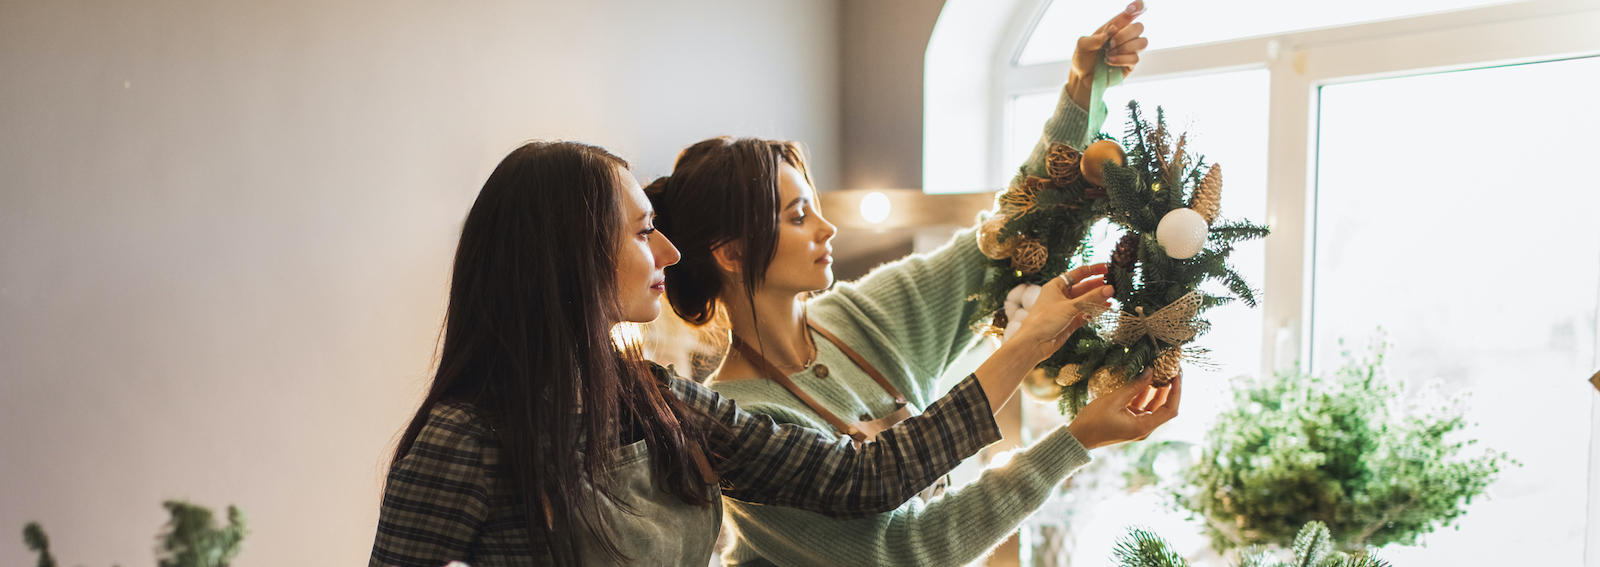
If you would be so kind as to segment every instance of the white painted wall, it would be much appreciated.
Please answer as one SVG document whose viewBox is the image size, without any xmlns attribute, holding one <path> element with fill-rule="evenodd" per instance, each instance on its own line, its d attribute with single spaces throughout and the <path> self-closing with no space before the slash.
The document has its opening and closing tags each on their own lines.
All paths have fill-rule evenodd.
<svg viewBox="0 0 1600 567">
<path fill-rule="evenodd" d="M 819 187 L 834 187 L 839 176 L 839 3 L 813 0 L 647 2 L 643 0 L 446 2 L 275 0 L 271 2 L 0 0 L 0 565 L 29 564 L 19 531 L 26 520 L 43 522 L 64 565 L 149 565 L 164 498 L 185 497 L 218 508 L 235 502 L 249 514 L 253 529 L 237 565 L 360 565 L 366 560 L 374 532 L 383 462 L 425 384 L 446 290 L 449 262 L 460 222 L 487 173 L 510 148 L 531 137 L 579 139 L 608 146 L 632 161 L 644 180 L 667 170 L 678 149 L 709 135 L 734 134 L 802 140 L 813 152 Z"/>
</svg>

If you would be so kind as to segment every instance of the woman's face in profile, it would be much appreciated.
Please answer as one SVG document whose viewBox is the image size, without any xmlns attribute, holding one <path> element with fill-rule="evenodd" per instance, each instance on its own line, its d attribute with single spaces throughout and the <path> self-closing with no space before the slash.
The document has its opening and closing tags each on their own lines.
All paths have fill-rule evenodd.
<svg viewBox="0 0 1600 567">
<path fill-rule="evenodd" d="M 648 322 L 658 318 L 660 311 L 659 297 L 665 292 L 664 268 L 676 263 L 680 257 L 678 251 L 665 236 L 654 228 L 654 211 L 646 195 L 630 171 L 619 168 L 618 175 L 623 217 L 617 241 L 618 248 L 616 278 L 617 301 L 622 322 Z"/>
<path fill-rule="evenodd" d="M 813 189 L 802 172 L 788 163 L 783 163 L 779 169 L 779 189 L 777 237 L 772 262 L 767 269 L 763 283 L 764 287 L 786 293 L 826 290 L 833 282 L 831 240 L 838 230 L 822 216 Z"/>
</svg>

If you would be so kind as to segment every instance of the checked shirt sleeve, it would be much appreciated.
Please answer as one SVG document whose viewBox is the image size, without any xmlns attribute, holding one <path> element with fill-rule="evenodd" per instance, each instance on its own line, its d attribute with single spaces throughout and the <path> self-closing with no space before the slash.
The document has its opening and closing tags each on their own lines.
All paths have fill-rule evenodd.
<svg viewBox="0 0 1600 567">
<path fill-rule="evenodd" d="M 770 417 L 751 414 L 709 389 L 684 379 L 672 378 L 672 390 L 690 406 L 727 427 L 726 435 L 713 435 L 710 449 L 712 464 L 722 477 L 723 495 L 742 501 L 787 506 L 842 518 L 860 517 L 894 510 L 983 447 L 1002 439 L 985 395 L 975 376 L 969 376 L 922 414 L 907 419 L 858 449 L 849 439 L 791 424 L 776 424 Z"/>
<path fill-rule="evenodd" d="M 438 567 L 452 561 L 469 559 L 469 548 L 488 516 L 488 481 L 483 463 L 482 431 L 470 423 L 465 411 L 439 408 L 432 413 L 407 454 L 391 469 L 386 486 L 374 545 L 369 566 Z"/>
</svg>

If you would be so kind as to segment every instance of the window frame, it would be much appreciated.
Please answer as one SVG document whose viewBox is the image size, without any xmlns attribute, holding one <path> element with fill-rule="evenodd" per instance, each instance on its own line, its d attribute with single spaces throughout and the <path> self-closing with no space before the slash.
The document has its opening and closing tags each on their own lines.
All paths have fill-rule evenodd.
<svg viewBox="0 0 1600 567">
<path fill-rule="evenodd" d="M 1274 233 L 1265 243 L 1267 273 L 1263 283 L 1261 373 L 1310 365 L 1316 205 L 1316 171 L 1319 94 L 1324 85 L 1514 64 L 1600 56 L 1600 0 L 1530 0 L 1522 2 L 1151 51 L 1143 54 L 1137 71 L 1126 80 L 1133 83 L 1241 70 L 1266 69 L 1271 73 L 1268 112 L 1267 219 Z M 1002 162 L 1011 127 L 1014 96 L 1061 88 L 1071 68 L 1067 61 L 1018 66 L 1019 55 L 1052 0 L 1016 0 L 995 54 L 989 113 L 988 175 L 993 186 L 1003 187 L 1012 168 Z M 1593 399 L 1584 566 L 1600 567 L 1600 393 L 1590 392 Z M 1600 366 L 1600 344 L 1596 345 L 1596 364 Z"/>
</svg>

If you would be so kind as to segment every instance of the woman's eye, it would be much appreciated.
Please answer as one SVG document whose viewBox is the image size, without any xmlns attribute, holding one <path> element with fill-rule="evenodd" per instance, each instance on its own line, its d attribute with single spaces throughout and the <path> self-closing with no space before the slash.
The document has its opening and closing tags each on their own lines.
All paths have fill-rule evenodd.
<svg viewBox="0 0 1600 567">
<path fill-rule="evenodd" d="M 650 227 L 638 233 L 641 238 L 647 238 L 658 230 L 654 227 Z"/>
<path fill-rule="evenodd" d="M 793 218 L 791 222 L 795 224 L 800 225 L 804 224 L 807 218 L 807 215 L 801 214 Z"/>
</svg>

